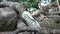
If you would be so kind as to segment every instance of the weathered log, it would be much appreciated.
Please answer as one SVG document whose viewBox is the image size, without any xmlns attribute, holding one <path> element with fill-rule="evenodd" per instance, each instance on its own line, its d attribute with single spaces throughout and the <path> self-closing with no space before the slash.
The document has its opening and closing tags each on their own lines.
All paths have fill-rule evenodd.
<svg viewBox="0 0 60 34">
<path fill-rule="evenodd" d="M 32 16 L 29 12 L 25 11 L 24 11 L 22 15 L 22 17 L 27 23 L 29 27 L 33 28 L 42 29 L 40 25 L 38 23 Z"/>
<path fill-rule="evenodd" d="M 41 31 L 41 32 L 45 32 L 45 34 L 49 33 L 48 32 L 40 26 L 38 22 L 34 19 L 30 13 L 26 11 L 24 11 L 22 15 L 22 17 L 27 23 L 30 28 L 35 30 L 39 32 Z M 42 30 L 42 29 L 43 29 L 44 30 Z"/>
<path fill-rule="evenodd" d="M 49 14 L 52 15 L 60 15 L 60 12 L 59 11 L 55 11 L 53 8 L 50 12 L 49 10 Z"/>
<path fill-rule="evenodd" d="M 57 15 L 57 13 L 56 14 L 50 15 L 49 16 L 43 16 L 43 18 L 42 19 L 40 17 L 37 19 L 40 21 L 42 20 L 43 21 L 45 18 L 48 18 L 48 19 L 53 19 L 54 21 L 56 21 L 56 22 L 60 22 L 60 15 Z M 41 20 L 40 19 L 41 19 Z"/>
<path fill-rule="evenodd" d="M 51 15 L 47 17 L 50 18 L 58 22 L 60 22 L 60 15 Z"/>
</svg>

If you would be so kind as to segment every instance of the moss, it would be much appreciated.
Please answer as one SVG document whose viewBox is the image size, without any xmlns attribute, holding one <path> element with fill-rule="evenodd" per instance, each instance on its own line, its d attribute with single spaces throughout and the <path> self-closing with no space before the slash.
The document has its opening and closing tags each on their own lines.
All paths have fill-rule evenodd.
<svg viewBox="0 0 60 34">
<path fill-rule="evenodd" d="M 45 20 L 43 20 L 41 24 L 42 27 L 52 26 L 56 28 L 60 28 L 60 23 L 56 23 L 54 20 L 50 19 L 49 20 L 47 19 Z"/>
<path fill-rule="evenodd" d="M 53 22 L 54 24 L 55 22 L 55 21 L 50 19 L 46 19 L 42 21 L 41 26 L 44 26 L 42 27 L 47 26 L 54 26 Z"/>
<path fill-rule="evenodd" d="M 54 25 L 56 28 L 60 28 L 60 23 L 54 23 Z"/>
</svg>

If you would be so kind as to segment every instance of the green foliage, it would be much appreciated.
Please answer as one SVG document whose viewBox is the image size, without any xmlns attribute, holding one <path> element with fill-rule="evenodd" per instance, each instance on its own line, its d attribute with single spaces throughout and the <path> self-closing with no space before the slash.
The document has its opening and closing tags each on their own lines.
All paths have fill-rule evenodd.
<svg viewBox="0 0 60 34">
<path fill-rule="evenodd" d="M 22 2 L 28 2 L 29 6 L 29 7 L 33 7 L 38 8 L 38 2 L 42 0 L 19 0 L 20 4 Z M 55 0 L 50 1 L 53 2 L 57 0 Z M 59 4 L 60 2 L 60 0 L 59 0 Z"/>
<path fill-rule="evenodd" d="M 52 0 L 53 3 L 55 0 Z"/>
<path fill-rule="evenodd" d="M 29 7 L 33 7 L 38 8 L 38 2 L 35 2 L 38 0 L 19 0 L 20 4 L 22 2 L 28 2 L 29 6 Z"/>
</svg>

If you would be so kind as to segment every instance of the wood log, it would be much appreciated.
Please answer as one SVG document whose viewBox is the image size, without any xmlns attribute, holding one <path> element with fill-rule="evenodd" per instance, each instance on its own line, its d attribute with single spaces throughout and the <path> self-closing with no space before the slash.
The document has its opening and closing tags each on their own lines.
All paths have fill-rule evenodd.
<svg viewBox="0 0 60 34">
<path fill-rule="evenodd" d="M 49 15 L 51 16 L 46 16 L 49 18 L 55 20 L 55 21 L 60 22 L 60 15 Z"/>
</svg>

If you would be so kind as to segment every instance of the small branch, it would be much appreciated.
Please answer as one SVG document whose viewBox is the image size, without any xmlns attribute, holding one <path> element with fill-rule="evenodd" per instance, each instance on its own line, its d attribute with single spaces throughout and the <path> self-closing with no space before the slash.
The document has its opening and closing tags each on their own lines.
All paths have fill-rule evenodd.
<svg viewBox="0 0 60 34">
<path fill-rule="evenodd" d="M 44 11 L 41 9 L 34 11 L 32 14 L 33 17 L 37 16 L 41 14 L 44 14 Z"/>
</svg>

